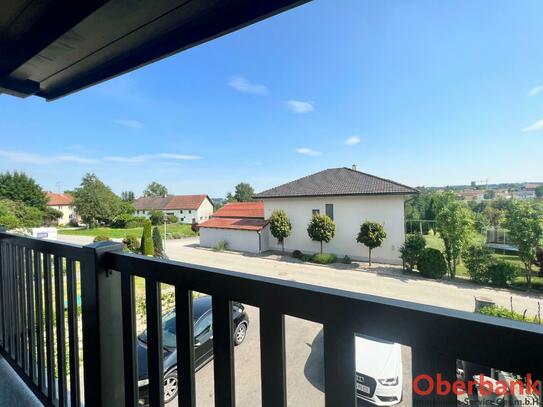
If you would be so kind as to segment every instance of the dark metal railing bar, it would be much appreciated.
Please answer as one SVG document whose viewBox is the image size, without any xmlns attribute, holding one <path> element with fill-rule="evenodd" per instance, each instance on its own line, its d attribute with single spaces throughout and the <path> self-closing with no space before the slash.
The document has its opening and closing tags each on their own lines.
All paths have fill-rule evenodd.
<svg viewBox="0 0 543 407">
<path fill-rule="evenodd" d="M 42 259 L 42 255 L 39 251 L 34 251 L 34 265 L 35 293 L 37 337 L 36 341 L 37 359 L 37 384 L 41 392 L 44 392 L 45 380 L 45 370 L 44 333 L 43 306 L 44 308 L 43 297 Z"/>
<path fill-rule="evenodd" d="M 123 274 L 121 284 L 123 323 L 123 346 L 124 366 L 125 406 L 134 407 L 138 407 L 138 367 L 136 341 L 136 321 L 135 298 L 135 284 L 133 275 Z"/>
<path fill-rule="evenodd" d="M 54 356 L 53 319 L 53 303 L 52 280 L 51 259 L 51 255 L 45 252 L 43 255 L 44 286 L 45 302 L 45 315 L 46 337 L 46 369 L 47 391 L 47 398 L 52 401 L 56 398 L 56 387 L 54 378 L 55 366 Z"/>
<path fill-rule="evenodd" d="M 26 294 L 26 277 L 25 268 L 26 270 L 25 261 L 25 249 L 23 246 L 19 246 L 18 250 L 19 264 L 19 297 L 21 317 L 20 323 L 21 323 L 20 329 L 21 345 L 21 366 L 23 370 L 28 373 L 27 366 L 28 368 L 28 342 L 27 338 L 28 330 L 28 322 L 26 302 L 27 297 Z"/>
<path fill-rule="evenodd" d="M 64 407 L 66 404 L 66 390 L 67 386 L 66 371 L 66 363 L 65 324 L 66 320 L 64 308 L 64 275 L 63 258 L 54 255 L 54 267 L 55 271 L 54 275 L 55 289 L 55 300 L 56 310 L 55 314 L 57 357 L 57 369 L 58 377 L 57 381 L 58 385 L 58 407 Z"/>
<path fill-rule="evenodd" d="M 28 325 L 28 334 L 29 338 L 28 349 L 28 356 L 29 376 L 32 381 L 35 382 L 36 374 L 36 362 L 35 358 L 36 346 L 36 334 L 35 315 L 34 296 L 33 273 L 33 254 L 31 249 L 25 249 L 25 256 L 27 295 Z"/>
<path fill-rule="evenodd" d="M 13 284 L 14 306 L 14 325 L 15 329 L 14 333 L 15 339 L 15 360 L 18 365 L 21 366 L 21 328 L 21 322 L 20 293 L 20 269 L 19 246 L 13 245 L 12 249 L 14 261 L 13 264 Z"/>
<path fill-rule="evenodd" d="M 63 242 L 39 239 L 31 237 L 25 237 L 3 232 L 0 232 L 0 239 L 11 245 L 23 246 L 30 249 L 35 250 L 52 255 L 66 258 L 70 258 L 79 261 L 83 260 L 84 256 L 84 252 L 82 250 L 82 246 Z"/>
<path fill-rule="evenodd" d="M 0 339 L 2 343 L 2 347 L 6 349 L 6 294 L 5 296 L 6 267 L 7 261 L 5 251 L 5 246 L 4 242 L 0 240 L 0 317 L 1 321 L 0 322 L 1 326 L 0 333 Z"/>
<path fill-rule="evenodd" d="M 193 307 L 193 295 L 191 291 L 181 286 L 175 286 L 176 335 L 178 354 L 178 379 L 180 383 L 180 387 L 178 399 L 178 406 L 187 407 L 195 407 L 196 403 L 195 396 L 194 334 Z"/>
<path fill-rule="evenodd" d="M 325 407 L 356 407 L 355 377 L 355 334 L 352 327 L 347 326 L 338 320 L 335 320 L 324 324 L 323 331 L 324 356 L 325 390 Z"/>
<path fill-rule="evenodd" d="M 272 309 L 267 307 L 260 310 L 260 345 L 261 367 L 262 403 L 262 407 L 286 407 L 287 403 L 286 392 L 286 374 L 285 370 L 286 362 L 285 334 L 284 315 L 277 313 Z"/>
<path fill-rule="evenodd" d="M 235 407 L 235 378 L 233 348 L 233 329 L 232 302 L 225 297 L 214 295 L 212 299 L 213 325 L 214 376 L 215 407 Z"/>
<path fill-rule="evenodd" d="M 162 407 L 164 403 L 163 374 L 163 356 L 161 310 L 161 288 L 160 283 L 155 280 L 150 279 L 146 279 L 145 283 L 146 293 L 147 331 L 147 350 L 149 381 L 149 399 L 150 407 Z"/>
<path fill-rule="evenodd" d="M 70 403 L 71 407 L 80 407 L 80 390 L 79 385 L 80 381 L 79 374 L 79 348 L 78 333 L 77 288 L 76 266 L 74 260 L 70 259 L 66 259 L 67 300 L 68 304 L 68 323 L 69 357 L 70 397 Z"/>
</svg>

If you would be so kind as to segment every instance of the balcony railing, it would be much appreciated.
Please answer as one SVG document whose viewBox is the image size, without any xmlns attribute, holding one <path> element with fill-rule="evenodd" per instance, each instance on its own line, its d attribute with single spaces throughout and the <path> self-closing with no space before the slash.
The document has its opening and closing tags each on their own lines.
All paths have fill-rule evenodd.
<svg viewBox="0 0 543 407">
<path fill-rule="evenodd" d="M 530 373 L 534 379 L 543 378 L 543 330 L 541 326 L 418 304 L 176 262 L 123 253 L 120 243 L 102 242 L 83 247 L 17 236 L 0 232 L 0 352 L 45 406 L 79 406 L 82 400 L 86 406 L 138 406 L 135 296 L 134 277 L 145 278 L 147 318 L 149 389 L 151 407 L 163 405 L 163 384 L 161 318 L 161 282 L 175 286 L 178 362 L 180 382 L 179 402 L 183 407 L 195 405 L 192 303 L 192 290 L 212 295 L 213 313 L 215 406 L 235 406 L 235 387 L 232 328 L 232 300 L 260 308 L 260 333 L 262 406 L 267 407 L 286 407 L 285 342 L 284 316 L 289 315 L 323 324 L 324 349 L 325 406 L 355 406 L 355 332 L 410 346 L 412 350 L 412 375 L 441 373 L 444 379 L 456 380 L 456 360 L 460 359 L 523 375 Z M 414 395 L 414 405 L 456 405 L 456 395 L 438 396 L 434 393 L 425 397 Z M 81 296 L 81 327 L 78 326 L 78 292 Z M 82 350 L 78 336 L 82 333 Z"/>
</svg>

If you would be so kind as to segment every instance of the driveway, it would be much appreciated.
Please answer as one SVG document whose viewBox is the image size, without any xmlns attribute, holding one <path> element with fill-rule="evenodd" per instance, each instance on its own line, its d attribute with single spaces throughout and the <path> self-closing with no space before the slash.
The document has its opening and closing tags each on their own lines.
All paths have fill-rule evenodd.
<svg viewBox="0 0 543 407">
<path fill-rule="evenodd" d="M 301 262 L 291 258 L 286 261 L 279 261 L 274 258 L 231 252 L 219 252 L 198 247 L 198 238 L 167 240 L 166 251 L 170 259 L 190 263 L 299 282 L 391 298 L 471 312 L 474 308 L 474 297 L 488 297 L 499 305 L 509 308 L 512 295 L 514 309 L 521 314 L 526 308 L 528 317 L 538 313 L 538 301 L 543 303 L 543 295 L 536 293 L 529 293 L 484 287 L 465 281 L 438 281 L 403 275 L 397 267 L 374 265 L 370 271 L 350 268 L 346 265 L 323 266 Z M 78 244 L 86 244 L 92 241 L 91 237 L 59 235 L 60 240 Z"/>
<path fill-rule="evenodd" d="M 289 406 L 309 406 L 313 407 L 324 406 L 324 374 L 322 325 L 292 317 L 287 317 L 285 322 L 287 363 L 286 369 L 287 379 L 287 397 Z M 242 407 L 251 407 L 261 405 L 260 364 L 259 312 L 257 308 L 248 306 L 246 310 L 250 319 L 250 325 L 246 339 L 241 345 L 235 348 L 235 361 L 236 405 Z M 208 407 L 214 407 L 213 388 L 213 362 L 210 362 L 196 373 L 196 397 L 198 406 Z M 411 406 L 411 361 L 409 348 L 403 347 L 403 372 L 404 396 L 402 402 L 397 406 Z M 177 400 L 173 399 L 167 406 L 177 406 Z M 359 401 L 359 407 L 372 405 Z"/>
</svg>

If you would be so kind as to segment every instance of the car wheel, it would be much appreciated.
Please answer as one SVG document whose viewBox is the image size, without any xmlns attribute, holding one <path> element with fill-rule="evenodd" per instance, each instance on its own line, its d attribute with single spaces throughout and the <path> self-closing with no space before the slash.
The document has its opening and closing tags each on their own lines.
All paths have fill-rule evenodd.
<svg viewBox="0 0 543 407">
<path fill-rule="evenodd" d="M 247 330 L 247 325 L 245 322 L 241 322 L 236 328 L 235 332 L 234 333 L 234 345 L 236 346 L 242 343 L 244 340 L 246 336 Z"/>
<path fill-rule="evenodd" d="M 178 380 L 177 371 L 172 371 L 167 373 L 164 377 L 164 403 L 166 404 L 173 400 L 177 396 L 178 392 Z"/>
</svg>

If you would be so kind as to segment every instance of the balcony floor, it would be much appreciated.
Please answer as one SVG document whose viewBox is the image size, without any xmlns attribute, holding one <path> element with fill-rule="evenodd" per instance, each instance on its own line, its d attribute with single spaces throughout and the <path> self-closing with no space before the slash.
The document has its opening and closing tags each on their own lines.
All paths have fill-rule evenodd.
<svg viewBox="0 0 543 407">
<path fill-rule="evenodd" d="M 25 383 L 21 380 L 2 356 L 0 356 L 0 407 L 12 407 L 14 406 L 37 407 L 42 405 L 30 390 L 26 387 Z"/>
</svg>

